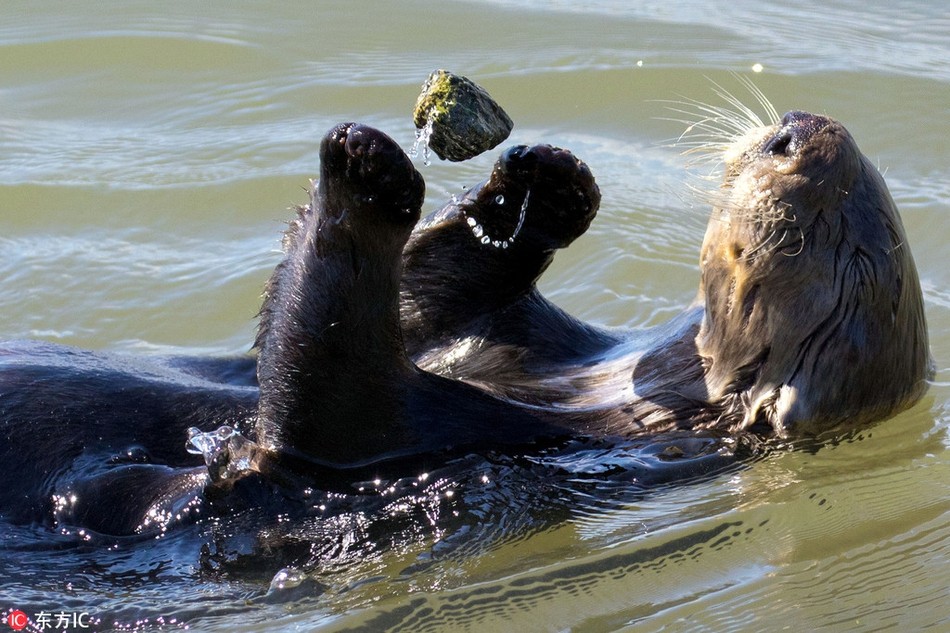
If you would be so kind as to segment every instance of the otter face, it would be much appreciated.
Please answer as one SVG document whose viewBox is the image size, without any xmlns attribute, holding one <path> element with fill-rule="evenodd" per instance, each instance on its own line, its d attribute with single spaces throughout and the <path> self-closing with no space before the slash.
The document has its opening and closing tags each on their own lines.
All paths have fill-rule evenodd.
<svg viewBox="0 0 950 633">
<path fill-rule="evenodd" d="M 729 146 L 724 155 L 726 174 L 701 248 L 702 290 L 707 309 L 697 342 L 706 370 L 706 384 L 710 399 L 722 402 L 738 428 L 765 421 L 780 434 L 818 431 L 843 422 L 860 423 L 899 410 L 920 396 L 929 367 L 926 328 L 918 279 L 899 215 L 880 174 L 861 153 L 843 125 L 827 117 L 792 110 L 776 124 L 749 130 Z"/>
<path fill-rule="evenodd" d="M 547 145 L 526 146 L 520 145 L 506 150 L 496 163 L 488 181 L 469 191 L 458 206 L 466 216 L 474 237 L 486 246 L 508 249 L 517 241 L 545 250 L 552 250 L 565 247 L 586 231 L 595 215 L 600 201 L 600 192 L 587 165 L 565 150 Z"/>
<path fill-rule="evenodd" d="M 707 247 L 727 248 L 737 258 L 754 259 L 759 250 L 777 249 L 789 255 L 803 247 L 804 233 L 817 221 L 836 226 L 839 222 L 833 211 L 842 205 L 862 170 L 862 157 L 850 135 L 841 124 L 826 117 L 793 110 L 786 114 L 778 124 L 752 129 L 730 145 L 723 156 L 726 170 L 718 207 L 713 213 L 719 229 L 704 245 L 703 260 L 708 256 Z"/>
</svg>

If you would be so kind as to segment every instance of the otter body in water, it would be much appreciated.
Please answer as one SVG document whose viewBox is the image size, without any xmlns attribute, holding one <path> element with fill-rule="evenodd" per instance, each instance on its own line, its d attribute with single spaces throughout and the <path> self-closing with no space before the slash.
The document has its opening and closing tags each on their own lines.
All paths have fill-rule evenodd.
<svg viewBox="0 0 950 633">
<path fill-rule="evenodd" d="M 600 195 L 587 167 L 564 150 L 543 146 L 515 148 L 504 153 L 490 179 L 416 227 L 425 185 L 402 150 L 384 134 L 364 126 L 343 123 L 321 142 L 321 179 L 285 237 L 285 257 L 268 284 L 256 346 L 258 387 L 243 378 L 250 361 L 225 362 L 173 359 L 164 363 L 43 344 L 9 344 L 0 349 L 0 456 L 14 478 L 0 493 L 0 514 L 11 520 L 81 525 L 114 535 L 165 527 L 214 492 L 214 511 L 228 511 L 232 480 L 260 476 L 283 488 L 326 485 L 385 467 L 410 473 L 469 451 L 521 451 L 575 437 L 620 437 L 676 429 L 736 432 L 756 427 L 778 435 L 804 434 L 885 417 L 913 403 L 923 392 L 930 365 L 920 286 L 898 214 L 882 180 L 841 125 L 826 118 L 793 111 L 777 124 L 751 129 L 726 151 L 727 172 L 701 251 L 702 282 L 697 302 L 669 324 L 647 331 L 608 330 L 580 322 L 545 300 L 534 286 L 555 253 L 585 231 L 596 211 Z M 209 431 L 224 424 L 239 433 L 241 454 L 205 454 L 206 465 L 183 449 L 189 427 Z"/>
<path fill-rule="evenodd" d="M 160 530 L 193 507 L 208 479 L 200 459 L 185 452 L 188 427 L 212 429 L 225 424 L 246 428 L 256 409 L 257 389 L 227 384 L 195 376 L 160 360 L 83 350 L 52 344 L 26 341 L 0 344 L 0 458 L 7 474 L 0 489 L 0 516 L 10 521 L 86 527 L 109 535 Z"/>
<path fill-rule="evenodd" d="M 726 174 L 710 219 L 701 253 L 701 286 L 696 303 L 668 324 L 649 330 L 599 329 L 567 315 L 540 295 L 534 282 L 547 266 L 557 244 L 527 237 L 504 250 L 483 247 L 467 233 L 468 218 L 488 213 L 493 196 L 523 198 L 525 186 L 504 177 L 518 157 L 502 158 L 491 179 L 417 228 L 406 247 L 402 306 L 408 347 L 421 367 L 470 383 L 510 400 L 601 420 L 606 428 L 619 433 L 684 428 L 716 428 L 732 431 L 756 427 L 779 436 L 806 434 L 880 419 L 909 406 L 923 394 L 931 368 L 921 292 L 916 270 L 898 212 L 880 175 L 839 122 L 795 110 L 772 125 L 751 125 L 725 149 Z M 591 203 L 579 203 L 595 186 L 577 170 L 553 203 L 565 214 L 528 213 L 524 221 L 549 232 L 589 222 Z M 530 188 L 531 201 L 553 187 L 539 182 Z"/>
</svg>

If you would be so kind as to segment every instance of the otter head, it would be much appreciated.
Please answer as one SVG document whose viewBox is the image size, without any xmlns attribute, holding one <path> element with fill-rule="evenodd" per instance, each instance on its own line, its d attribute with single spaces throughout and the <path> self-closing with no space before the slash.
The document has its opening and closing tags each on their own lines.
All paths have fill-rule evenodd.
<svg viewBox="0 0 950 633">
<path fill-rule="evenodd" d="M 737 428 L 766 422 L 780 435 L 809 433 L 881 418 L 907 407 L 921 395 L 930 369 L 927 333 L 918 276 L 899 215 L 880 174 L 861 153 L 845 127 L 830 118 L 793 110 L 774 125 L 752 129 L 730 145 L 725 154 L 726 172 L 701 250 L 702 288 L 706 311 L 696 344 L 705 366 L 705 381 L 710 401 L 722 404 L 724 418 Z"/>
</svg>

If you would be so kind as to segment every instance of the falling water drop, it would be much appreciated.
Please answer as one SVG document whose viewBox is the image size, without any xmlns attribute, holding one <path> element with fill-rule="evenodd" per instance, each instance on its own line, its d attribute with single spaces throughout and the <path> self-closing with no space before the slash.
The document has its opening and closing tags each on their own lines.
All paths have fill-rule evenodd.
<svg viewBox="0 0 950 633">
<path fill-rule="evenodd" d="M 427 166 L 431 165 L 430 154 L 430 148 L 429 143 L 433 132 L 434 120 L 431 116 L 427 120 L 426 126 L 416 131 L 416 138 L 414 144 L 408 153 L 410 157 L 414 158 L 418 155 L 420 146 L 422 149 L 423 164 Z"/>
</svg>

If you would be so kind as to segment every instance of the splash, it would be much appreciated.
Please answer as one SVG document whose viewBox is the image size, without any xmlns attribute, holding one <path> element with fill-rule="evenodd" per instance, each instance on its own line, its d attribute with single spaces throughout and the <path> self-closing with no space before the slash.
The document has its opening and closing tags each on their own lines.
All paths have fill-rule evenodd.
<svg viewBox="0 0 950 633">
<path fill-rule="evenodd" d="M 281 591 L 298 587 L 307 579 L 307 575 L 302 571 L 294 567 L 285 567 L 278 571 L 272 579 L 269 588 L 269 592 Z"/>
<path fill-rule="evenodd" d="M 474 217 L 466 215 L 464 207 L 462 211 L 466 216 L 466 221 L 471 230 L 474 237 L 483 245 L 489 245 L 495 248 L 506 249 L 512 245 L 522 229 L 525 219 L 530 197 L 530 188 L 526 193 L 520 209 L 518 221 L 511 235 L 504 239 L 496 239 L 487 234 L 481 224 Z M 499 194 L 494 201 L 498 206 L 503 206 L 505 202 L 504 196 Z"/>
<path fill-rule="evenodd" d="M 416 138 L 414 143 L 408 154 L 411 158 L 415 158 L 419 153 L 420 146 L 422 149 L 422 156 L 424 165 L 428 167 L 431 163 L 431 155 L 430 140 L 433 133 L 434 125 L 434 119 L 431 115 L 427 120 L 426 124 L 420 129 L 416 131 Z"/>
<path fill-rule="evenodd" d="M 255 457 L 259 448 L 257 444 L 243 436 L 235 428 L 224 425 L 213 431 L 204 432 L 195 427 L 189 428 L 186 449 L 189 453 L 202 455 L 208 468 L 211 479 L 216 482 L 235 478 L 243 474 L 256 470 L 256 462 Z"/>
</svg>

